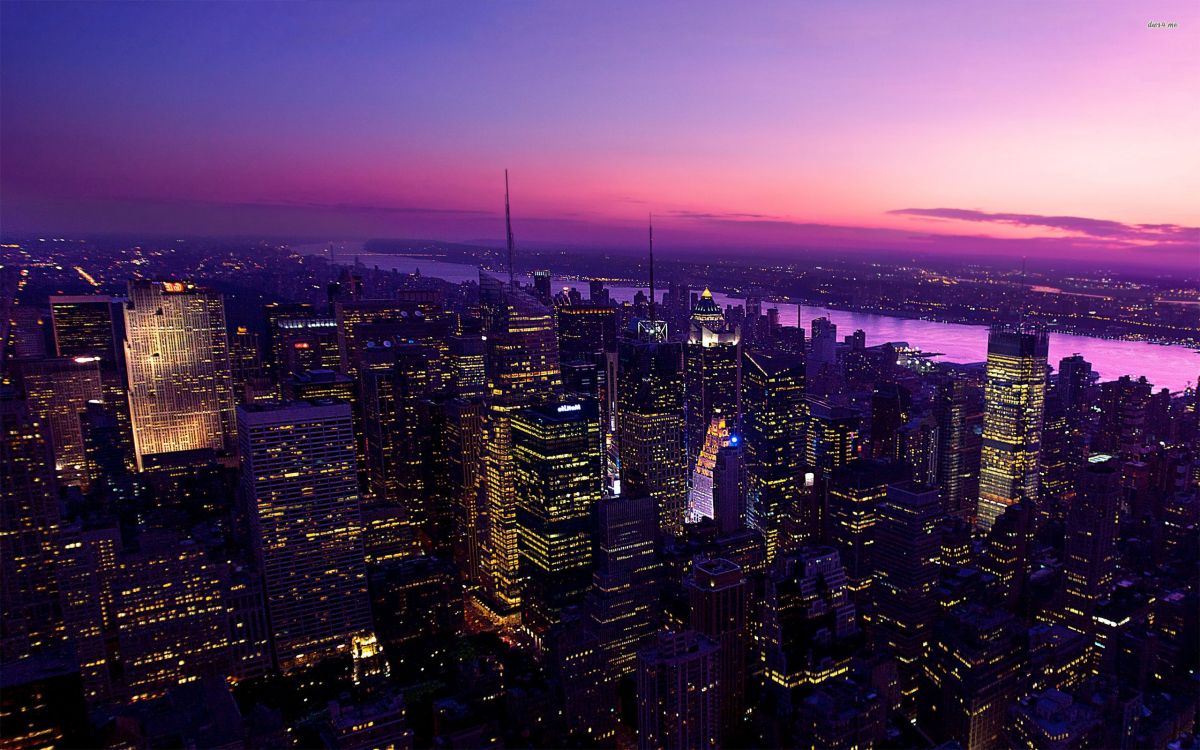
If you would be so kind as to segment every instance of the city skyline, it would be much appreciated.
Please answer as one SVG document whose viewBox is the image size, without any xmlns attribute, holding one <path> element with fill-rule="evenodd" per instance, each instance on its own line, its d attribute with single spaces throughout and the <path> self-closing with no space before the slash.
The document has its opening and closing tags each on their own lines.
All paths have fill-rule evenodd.
<svg viewBox="0 0 1200 750">
<path fill-rule="evenodd" d="M 628 248 L 642 243 L 645 213 L 656 213 L 663 253 L 745 248 L 792 258 L 806 250 L 1041 258 L 1179 269 L 1197 258 L 1200 212 L 1187 197 L 1199 193 L 1192 132 L 1200 129 L 1195 42 L 1200 13 L 1186 3 L 1024 6 L 1017 12 L 974 5 L 764 7 L 749 17 L 712 4 L 680 17 L 670 6 L 563 9 L 539 4 L 465 11 L 428 5 L 272 6 L 4 3 L 2 223 L 7 233 L 373 237 L 496 242 L 503 236 L 499 181 L 503 168 L 512 167 L 517 243 Z"/>
<path fill-rule="evenodd" d="M 1198 6 L 1166 2 L 967 4 L 698 3 L 148 2 L 0 2 L 0 749 L 453 749 L 1200 750 L 1200 207 Z"/>
</svg>

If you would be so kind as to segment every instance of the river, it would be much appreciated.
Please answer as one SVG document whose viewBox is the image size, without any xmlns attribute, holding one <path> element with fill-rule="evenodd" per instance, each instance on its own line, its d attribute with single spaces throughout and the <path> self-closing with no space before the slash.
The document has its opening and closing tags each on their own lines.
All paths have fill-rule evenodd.
<svg viewBox="0 0 1200 750">
<path fill-rule="evenodd" d="M 802 324 L 809 331 L 812 318 L 827 317 L 837 326 L 839 338 L 861 328 L 865 333 L 868 346 L 889 342 L 906 342 L 926 353 L 936 353 L 939 360 L 959 363 L 982 362 L 986 357 L 988 327 L 914 319 L 867 313 L 830 310 L 826 308 L 764 301 L 764 309 L 778 306 L 781 324 L 788 325 Z M 1125 375 L 1144 376 L 1156 386 L 1178 391 L 1196 383 L 1200 370 L 1200 353 L 1191 348 L 1051 332 L 1049 343 L 1049 362 L 1054 367 L 1064 357 L 1080 353 L 1106 381 Z M 419 269 L 422 275 L 441 278 L 452 283 L 479 280 L 476 266 L 405 256 L 346 251 L 334 254 L 333 261 L 351 264 L 357 256 L 365 266 L 411 273 Z M 609 284 L 610 296 L 616 301 L 629 301 L 641 287 Z M 553 277 L 553 289 L 575 286 L 587 297 L 587 282 Z M 744 303 L 744 299 L 714 291 L 714 300 L 723 305 Z M 296 247 L 297 251 L 325 255 L 323 246 Z M 531 282 L 527 276 L 520 276 L 525 283 Z"/>
</svg>

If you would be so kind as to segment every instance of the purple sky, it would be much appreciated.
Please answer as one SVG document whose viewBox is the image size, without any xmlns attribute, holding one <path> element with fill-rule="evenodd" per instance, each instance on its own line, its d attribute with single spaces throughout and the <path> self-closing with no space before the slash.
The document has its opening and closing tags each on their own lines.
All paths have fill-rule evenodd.
<svg viewBox="0 0 1200 750">
<path fill-rule="evenodd" d="M 643 242 L 645 215 L 653 210 L 663 250 L 711 247 L 791 250 L 807 246 L 1005 254 L 1185 267 L 1200 260 L 1200 4 L 1188 2 L 869 3 L 332 3 L 3 3 L 0 7 L 0 226 L 8 232 L 135 232 L 502 240 L 502 169 L 511 168 L 517 241 L 628 245 Z M 1149 28 L 1149 21 L 1175 22 L 1177 28 Z"/>
</svg>

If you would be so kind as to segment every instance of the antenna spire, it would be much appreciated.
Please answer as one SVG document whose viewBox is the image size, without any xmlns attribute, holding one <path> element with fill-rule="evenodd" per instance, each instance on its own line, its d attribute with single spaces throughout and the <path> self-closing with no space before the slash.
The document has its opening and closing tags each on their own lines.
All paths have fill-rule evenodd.
<svg viewBox="0 0 1200 750">
<path fill-rule="evenodd" d="M 508 170 L 505 168 L 505 207 L 506 229 L 507 251 L 507 262 L 508 266 L 510 287 L 515 287 L 514 254 L 514 238 L 511 223 L 511 215 L 509 197 Z"/>
<path fill-rule="evenodd" d="M 655 321 L 655 297 L 656 295 L 654 277 L 653 231 L 652 220 L 652 214 L 648 216 L 649 228 L 649 316 L 651 321 Z"/>
</svg>

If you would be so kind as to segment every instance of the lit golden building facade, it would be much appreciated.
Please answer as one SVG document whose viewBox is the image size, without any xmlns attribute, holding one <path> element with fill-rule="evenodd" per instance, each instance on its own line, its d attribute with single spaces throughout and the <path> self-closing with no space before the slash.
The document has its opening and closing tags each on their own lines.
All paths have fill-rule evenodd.
<svg viewBox="0 0 1200 750">
<path fill-rule="evenodd" d="M 1044 408 L 1048 338 L 1045 332 L 1033 332 L 996 327 L 989 334 L 978 514 L 978 527 L 988 531 L 1007 506 L 1026 500 L 1036 501 L 1039 493 L 1041 439 Z"/>
<path fill-rule="evenodd" d="M 217 453 L 231 453 L 235 444 L 234 401 L 223 300 L 221 294 L 181 281 L 129 281 L 129 300 L 124 309 L 126 333 L 125 350 L 130 410 L 138 468 L 143 469 L 148 455 L 210 448 Z"/>
</svg>

